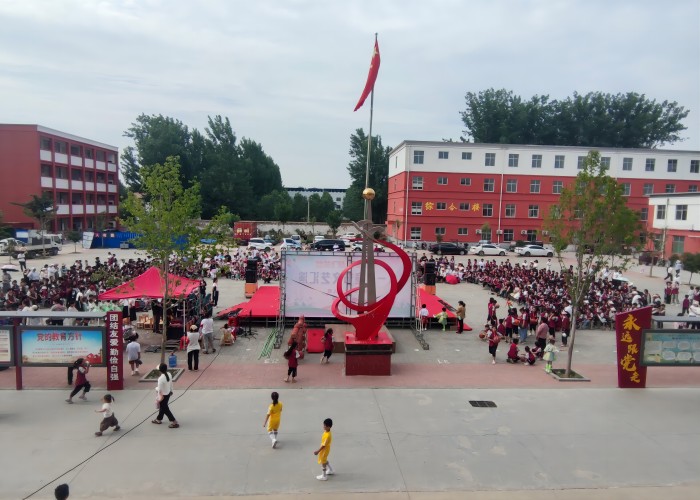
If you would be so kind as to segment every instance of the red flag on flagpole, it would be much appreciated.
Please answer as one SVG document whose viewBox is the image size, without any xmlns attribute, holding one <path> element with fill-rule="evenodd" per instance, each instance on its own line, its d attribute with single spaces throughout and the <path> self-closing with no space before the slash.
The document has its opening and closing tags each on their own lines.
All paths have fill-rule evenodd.
<svg viewBox="0 0 700 500">
<path fill-rule="evenodd" d="M 366 99 L 373 90 L 380 65 L 380 56 L 377 39 L 375 40 L 375 44 L 370 66 L 367 80 L 363 91 L 354 111 L 357 111 L 364 103 Z"/>
</svg>

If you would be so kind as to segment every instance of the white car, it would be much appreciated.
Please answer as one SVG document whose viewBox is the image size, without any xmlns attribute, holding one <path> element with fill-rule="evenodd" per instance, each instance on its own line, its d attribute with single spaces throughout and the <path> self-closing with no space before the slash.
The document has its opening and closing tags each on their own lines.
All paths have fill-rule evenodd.
<svg viewBox="0 0 700 500">
<path fill-rule="evenodd" d="M 264 240 L 263 238 L 251 238 L 248 243 L 248 247 L 250 248 L 254 248 L 260 250 L 268 251 L 271 249 L 271 245 Z"/>
<path fill-rule="evenodd" d="M 314 243 L 328 238 L 324 237 L 326 236 L 321 235 L 317 235 L 315 236 L 314 237 Z"/>
<path fill-rule="evenodd" d="M 363 241 L 359 240 L 361 241 L 356 241 L 352 243 L 352 251 L 361 251 L 362 249 Z M 374 252 L 385 252 L 386 250 L 383 246 L 378 244 L 379 243 L 374 243 Z"/>
<path fill-rule="evenodd" d="M 295 250 L 301 250 L 302 248 L 301 244 L 297 241 L 291 238 L 284 238 L 283 242 L 280 248 L 282 250 L 288 250 L 286 251 Z"/>
<path fill-rule="evenodd" d="M 530 244 L 522 247 L 515 247 L 515 253 L 519 255 L 528 257 L 530 256 L 553 257 L 553 251 L 544 247 L 539 245 Z"/>
<path fill-rule="evenodd" d="M 506 254 L 505 249 L 501 248 L 494 244 L 481 244 L 479 245 L 471 246 L 468 253 L 478 255 L 505 256 Z"/>
</svg>

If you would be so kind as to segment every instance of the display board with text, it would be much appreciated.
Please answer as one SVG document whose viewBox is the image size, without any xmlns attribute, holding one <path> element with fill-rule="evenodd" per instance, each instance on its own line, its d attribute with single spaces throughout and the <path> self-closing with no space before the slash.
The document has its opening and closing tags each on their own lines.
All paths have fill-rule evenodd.
<svg viewBox="0 0 700 500">
<path fill-rule="evenodd" d="M 106 350 L 106 336 L 104 327 L 94 326 L 58 326 L 36 327 L 25 326 L 20 328 L 21 366 L 69 366 L 79 358 L 85 358 L 92 366 L 106 366 L 105 354 Z"/>
<path fill-rule="evenodd" d="M 641 358 L 643 366 L 700 366 L 700 330 L 657 329 L 643 331 L 641 347 L 642 354 Z"/>
</svg>

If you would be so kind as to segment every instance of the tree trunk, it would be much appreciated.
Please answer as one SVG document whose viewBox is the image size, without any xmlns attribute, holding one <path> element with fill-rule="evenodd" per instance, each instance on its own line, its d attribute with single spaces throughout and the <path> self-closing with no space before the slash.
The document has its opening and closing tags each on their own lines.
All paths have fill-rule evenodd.
<svg viewBox="0 0 700 500">
<path fill-rule="evenodd" d="M 572 306 L 572 312 L 571 327 L 568 342 L 567 363 L 565 377 L 571 377 L 572 368 L 571 370 L 574 348 L 576 328 L 578 309 L 576 306 Z"/>
<path fill-rule="evenodd" d="M 163 298 L 163 318 L 162 316 L 163 324 L 161 344 L 161 358 L 160 362 L 161 364 L 165 363 L 165 350 L 167 338 L 167 319 L 169 292 L 169 283 L 168 268 L 169 260 L 167 258 L 164 265 L 165 271 L 162 270 L 165 285 L 164 289 Z"/>
</svg>

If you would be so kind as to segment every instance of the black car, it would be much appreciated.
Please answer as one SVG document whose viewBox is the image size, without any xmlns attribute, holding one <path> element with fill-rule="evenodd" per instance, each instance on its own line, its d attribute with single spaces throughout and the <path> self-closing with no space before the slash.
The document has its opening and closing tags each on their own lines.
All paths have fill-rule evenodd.
<svg viewBox="0 0 700 500">
<path fill-rule="evenodd" d="M 431 245 L 429 249 L 431 253 L 446 255 L 465 255 L 469 249 L 467 247 L 459 245 L 455 243 L 448 242 L 444 242 Z"/>
<path fill-rule="evenodd" d="M 312 244 L 311 248 L 315 250 L 326 251 L 333 251 L 335 246 L 337 245 L 339 251 L 345 251 L 345 243 L 343 240 L 335 239 L 323 239 Z"/>
</svg>

